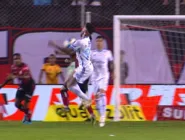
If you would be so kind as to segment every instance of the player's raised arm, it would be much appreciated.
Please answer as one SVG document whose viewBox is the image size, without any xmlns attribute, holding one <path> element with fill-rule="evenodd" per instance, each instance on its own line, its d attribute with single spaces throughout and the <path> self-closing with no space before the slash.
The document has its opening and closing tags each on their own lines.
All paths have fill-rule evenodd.
<svg viewBox="0 0 185 140">
<path fill-rule="evenodd" d="M 57 44 L 53 41 L 49 41 L 48 44 L 50 46 L 56 49 L 56 53 L 64 55 L 73 55 L 75 53 L 73 49 L 69 47 L 67 47 L 61 46 Z"/>
<path fill-rule="evenodd" d="M 14 69 L 12 65 L 11 70 L 11 71 L 6 78 L 3 84 L 0 85 L 0 89 L 1 88 L 3 87 L 14 79 L 18 77 L 14 74 L 13 69 Z"/>
<path fill-rule="evenodd" d="M 56 50 L 54 51 L 56 55 L 65 55 L 67 54 L 63 52 L 58 50 Z"/>
<path fill-rule="evenodd" d="M 3 83 L 3 84 L 0 85 L 0 88 L 4 87 L 4 86 L 14 79 L 14 75 L 10 74 L 9 74 L 6 79 Z"/>
</svg>

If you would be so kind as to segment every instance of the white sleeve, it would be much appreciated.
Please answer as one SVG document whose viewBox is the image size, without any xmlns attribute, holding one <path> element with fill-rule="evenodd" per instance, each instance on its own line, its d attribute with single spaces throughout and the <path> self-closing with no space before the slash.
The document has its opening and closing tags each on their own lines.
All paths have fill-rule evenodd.
<svg viewBox="0 0 185 140">
<path fill-rule="evenodd" d="M 107 51 L 109 52 L 109 56 L 108 59 L 109 61 L 113 61 L 113 56 L 111 51 Z"/>
<path fill-rule="evenodd" d="M 76 40 L 75 42 L 68 47 L 69 48 L 74 49 L 72 50 L 76 51 L 81 48 L 82 44 L 81 40 Z"/>
</svg>

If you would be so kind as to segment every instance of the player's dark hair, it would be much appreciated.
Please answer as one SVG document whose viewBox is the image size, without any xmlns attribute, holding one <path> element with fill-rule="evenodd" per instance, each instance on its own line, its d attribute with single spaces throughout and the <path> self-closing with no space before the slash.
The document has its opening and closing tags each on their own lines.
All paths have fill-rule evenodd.
<svg viewBox="0 0 185 140">
<path fill-rule="evenodd" d="M 14 52 L 13 57 L 16 56 L 21 57 L 21 54 L 19 53 L 15 53 Z"/>
<path fill-rule="evenodd" d="M 97 36 L 96 39 L 104 39 L 104 37 L 102 36 Z"/>
<path fill-rule="evenodd" d="M 94 32 L 95 32 L 95 27 L 90 23 L 86 23 L 86 28 L 90 35 L 91 34 Z"/>
</svg>

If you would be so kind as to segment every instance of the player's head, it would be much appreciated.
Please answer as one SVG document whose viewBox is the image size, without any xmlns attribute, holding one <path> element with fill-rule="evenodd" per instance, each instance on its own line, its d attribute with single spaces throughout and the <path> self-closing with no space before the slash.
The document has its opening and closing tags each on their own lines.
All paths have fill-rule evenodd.
<svg viewBox="0 0 185 140">
<path fill-rule="evenodd" d="M 55 64 L 56 62 L 56 56 L 54 54 L 50 54 L 49 59 L 49 63 L 51 64 Z"/>
<path fill-rule="evenodd" d="M 104 46 L 104 37 L 102 36 L 97 36 L 96 39 L 96 46 L 98 50 L 102 50 Z"/>
<path fill-rule="evenodd" d="M 22 61 L 21 54 L 20 53 L 16 53 L 14 54 L 13 55 L 13 63 L 18 66 L 19 65 L 23 62 Z"/>
<path fill-rule="evenodd" d="M 86 24 L 83 28 L 81 32 L 81 37 L 88 36 L 90 36 L 94 31 L 95 33 L 95 30 L 94 26 L 90 23 L 86 23 Z"/>
</svg>

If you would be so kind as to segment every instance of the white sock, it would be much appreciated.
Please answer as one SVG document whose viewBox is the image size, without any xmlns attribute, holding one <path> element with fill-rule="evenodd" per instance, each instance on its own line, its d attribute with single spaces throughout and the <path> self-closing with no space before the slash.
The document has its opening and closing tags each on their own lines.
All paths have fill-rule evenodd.
<svg viewBox="0 0 185 140">
<path fill-rule="evenodd" d="M 88 96 L 87 95 L 83 93 L 78 84 L 74 84 L 76 85 L 71 85 L 73 86 L 69 87 L 69 91 L 70 90 L 74 93 L 76 94 L 81 98 L 87 101 L 88 100 L 89 100 Z"/>
<path fill-rule="evenodd" d="M 97 99 L 96 100 L 96 107 L 99 113 L 100 117 L 106 117 L 106 98 L 105 93 L 101 93 L 99 98 Z"/>
</svg>

